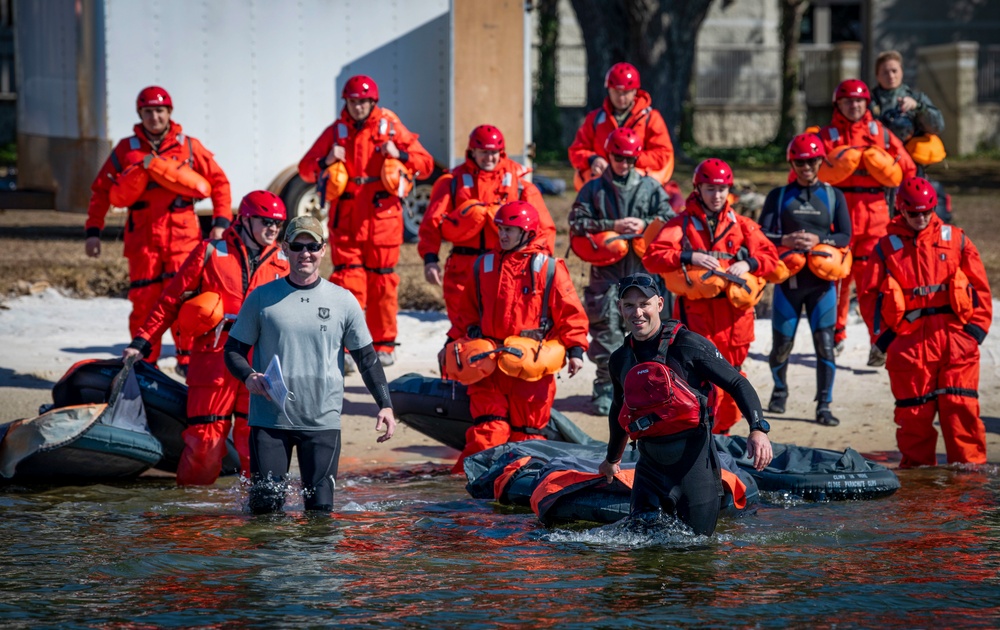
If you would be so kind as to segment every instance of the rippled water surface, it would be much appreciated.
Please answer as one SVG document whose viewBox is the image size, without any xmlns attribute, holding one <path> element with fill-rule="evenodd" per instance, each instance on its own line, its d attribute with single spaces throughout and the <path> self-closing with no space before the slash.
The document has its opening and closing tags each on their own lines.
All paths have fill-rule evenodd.
<svg viewBox="0 0 1000 630">
<path fill-rule="evenodd" d="M 141 480 L 130 484 L 64 488 L 0 487 L 0 627 L 107 627 L 252 626 L 438 627 L 551 626 L 568 627 L 1000 627 L 1000 473 L 993 467 L 975 471 L 942 469 L 901 472 L 902 490 L 890 498 L 867 502 L 805 504 L 774 495 L 751 516 L 721 522 L 717 535 L 697 538 L 668 522 L 644 530 L 627 526 L 543 528 L 530 513 L 516 512 L 468 498 L 461 479 L 431 468 L 409 473 L 393 472 L 342 480 L 333 517 L 305 516 L 293 497 L 284 516 L 251 516 L 241 511 L 245 498 L 237 480 L 227 479 L 208 489 L 177 489 L 167 480 Z"/>
</svg>

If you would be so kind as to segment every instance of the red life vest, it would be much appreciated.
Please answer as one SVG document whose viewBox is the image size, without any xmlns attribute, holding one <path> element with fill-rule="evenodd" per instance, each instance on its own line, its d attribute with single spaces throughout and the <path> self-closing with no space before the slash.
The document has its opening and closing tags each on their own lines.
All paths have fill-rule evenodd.
<svg viewBox="0 0 1000 630">
<path fill-rule="evenodd" d="M 638 363 L 629 370 L 623 382 L 624 399 L 618 422 L 632 440 L 643 438 L 672 435 L 699 426 L 705 417 L 707 408 L 706 398 L 697 392 L 666 365 L 666 356 L 670 345 L 683 326 L 679 321 L 670 332 L 661 332 L 660 343 L 655 360 Z M 630 335 L 629 346 L 634 351 Z"/>
</svg>

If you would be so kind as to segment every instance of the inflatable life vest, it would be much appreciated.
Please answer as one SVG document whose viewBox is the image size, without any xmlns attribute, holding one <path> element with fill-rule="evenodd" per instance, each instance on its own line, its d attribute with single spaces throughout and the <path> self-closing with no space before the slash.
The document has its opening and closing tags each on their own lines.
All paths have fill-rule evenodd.
<svg viewBox="0 0 1000 630">
<path fill-rule="evenodd" d="M 138 201 L 146 189 L 149 183 L 149 174 L 143 167 L 141 163 L 134 163 L 126 168 L 116 177 L 109 191 L 109 200 L 114 207 L 127 208 Z"/>
<path fill-rule="evenodd" d="M 898 159 L 889 154 L 883 147 L 873 145 L 865 148 L 862 154 L 862 160 L 869 175 L 882 185 L 891 188 L 898 187 L 902 181 L 903 175 L 902 167 L 898 164 Z"/>
<path fill-rule="evenodd" d="M 597 233 L 571 236 L 570 245 L 573 252 L 584 261 L 595 266 L 607 266 L 621 261 L 627 254 L 629 250 L 629 241 L 634 239 L 641 240 L 642 235 L 638 234 L 621 235 L 613 231 L 606 231 Z"/>
<path fill-rule="evenodd" d="M 778 246 L 779 257 L 778 261 L 778 265 L 774 271 L 763 277 L 768 283 L 779 284 L 798 273 L 807 265 L 806 251 L 790 249 L 782 246 Z"/>
<path fill-rule="evenodd" d="M 317 182 L 317 193 L 327 202 L 333 204 L 344 193 L 350 179 L 346 164 L 342 161 L 337 161 L 327 167 L 320 176 Z"/>
<path fill-rule="evenodd" d="M 915 162 L 925 166 L 935 164 L 944 160 L 947 155 L 942 141 L 939 136 L 932 134 L 913 137 L 907 142 L 905 148 Z"/>
<path fill-rule="evenodd" d="M 674 294 L 684 298 L 693 300 L 714 298 L 722 292 L 726 283 L 724 279 L 711 271 L 698 267 L 687 267 L 682 264 L 680 268 L 667 273 L 661 274 L 667 289 Z"/>
<path fill-rule="evenodd" d="M 483 338 L 475 339 L 464 338 L 449 342 L 445 348 L 445 377 L 450 380 L 456 380 L 465 385 L 471 385 L 491 375 L 495 370 L 497 365 L 496 356 L 496 345 L 492 340 Z"/>
<path fill-rule="evenodd" d="M 386 158 L 383 163 L 381 171 L 381 180 L 385 188 L 389 193 L 402 199 L 408 196 L 413 187 L 414 178 L 411 172 L 400 160 L 393 158 Z"/>
<path fill-rule="evenodd" d="M 764 289 L 767 283 L 765 279 L 747 272 L 743 274 L 739 278 L 742 282 L 731 281 L 727 283 L 726 290 L 727 297 L 732 305 L 737 309 L 744 310 L 754 307 L 759 303 L 763 295 Z"/>
<path fill-rule="evenodd" d="M 819 179 L 824 182 L 835 185 L 843 181 L 853 174 L 861 164 L 863 153 L 862 149 L 850 146 L 846 146 L 835 149 L 823 159 L 820 165 L 819 174 Z"/>
<path fill-rule="evenodd" d="M 819 243 L 808 252 L 808 265 L 813 274 L 822 280 L 835 281 L 845 278 L 850 274 L 853 258 L 849 247 L 839 248 L 827 244 Z"/>
<path fill-rule="evenodd" d="M 215 292 L 208 291 L 199 294 L 185 301 L 180 308 L 176 321 L 178 329 L 185 334 L 196 337 L 206 334 L 216 328 L 224 320 L 224 307 L 221 295 Z"/>
<path fill-rule="evenodd" d="M 502 347 L 497 348 L 497 366 L 501 371 L 510 376 L 531 382 L 539 380 L 545 376 L 558 373 L 565 364 L 566 350 L 562 343 L 554 339 L 537 340 L 531 337 L 517 336 L 509 336 L 504 341 Z"/>
<path fill-rule="evenodd" d="M 628 434 L 631 441 L 643 438 L 671 435 L 699 426 L 705 416 L 704 411 L 707 407 L 703 396 L 697 393 L 666 364 L 666 356 L 670 345 L 683 326 L 679 321 L 671 331 L 662 330 L 656 360 L 638 363 L 628 371 L 622 385 L 624 394 L 623 405 L 618 417 L 619 424 Z M 629 335 L 628 342 L 631 350 L 633 341 Z"/>
<path fill-rule="evenodd" d="M 201 199 L 209 197 L 212 190 L 211 185 L 206 178 L 192 168 L 193 154 L 190 138 L 187 138 L 189 159 L 185 160 L 167 159 L 161 156 L 153 154 L 147 155 L 143 161 L 143 165 L 149 176 L 155 182 L 164 188 L 181 196 Z"/>
<path fill-rule="evenodd" d="M 635 253 L 639 258 L 643 257 L 650 243 L 652 243 L 666 224 L 661 218 L 657 217 L 650 221 L 643 233 L 642 238 L 634 239 L 630 242 Z"/>
<path fill-rule="evenodd" d="M 442 236 L 445 240 L 455 243 L 466 241 L 476 236 L 484 227 L 489 214 L 488 205 L 472 197 L 456 207 L 452 206 L 442 217 L 440 227 Z"/>
</svg>

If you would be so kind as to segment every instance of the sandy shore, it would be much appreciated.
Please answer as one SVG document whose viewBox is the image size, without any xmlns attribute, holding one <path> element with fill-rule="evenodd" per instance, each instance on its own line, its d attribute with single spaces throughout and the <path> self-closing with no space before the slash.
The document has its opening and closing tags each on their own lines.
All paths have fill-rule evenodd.
<svg viewBox="0 0 1000 630">
<path fill-rule="evenodd" d="M 51 291 L 15 299 L 0 306 L 0 421 L 37 415 L 39 405 L 51 402 L 50 387 L 77 360 L 118 356 L 127 342 L 128 301 L 105 298 L 86 300 L 70 299 Z M 786 415 L 765 414 L 772 425 L 772 441 L 841 450 L 849 446 L 894 464 L 898 460 L 892 402 L 886 370 L 866 366 L 869 346 L 864 325 L 857 321 L 850 326 L 846 351 L 839 357 L 832 410 L 841 420 L 840 427 L 822 427 L 813 421 L 815 386 L 815 358 L 807 325 L 804 321 L 798 332 L 789 370 L 791 394 Z M 452 462 L 457 453 L 402 424 L 391 442 L 376 444 L 374 428 L 375 407 L 359 375 L 348 376 L 344 414 L 342 468 L 346 470 Z M 448 327 L 443 313 L 401 313 L 397 364 L 385 370 L 390 380 L 411 372 L 437 376 L 435 357 Z M 1000 340 L 995 332 L 985 342 L 982 349 L 980 400 L 988 437 L 989 461 L 1000 462 Z M 556 406 L 595 438 L 607 439 L 607 419 L 586 414 L 595 367 L 587 361 L 584 371 L 571 379 L 564 373 L 559 376 Z M 744 368 L 765 404 L 771 392 L 771 378 L 766 359 L 770 348 L 770 321 L 757 321 L 757 338 Z M 163 359 L 160 367 L 172 375 L 173 359 Z M 747 426 L 743 422 L 733 433 L 745 434 Z M 943 458 L 943 441 L 939 440 L 938 453 Z"/>
</svg>

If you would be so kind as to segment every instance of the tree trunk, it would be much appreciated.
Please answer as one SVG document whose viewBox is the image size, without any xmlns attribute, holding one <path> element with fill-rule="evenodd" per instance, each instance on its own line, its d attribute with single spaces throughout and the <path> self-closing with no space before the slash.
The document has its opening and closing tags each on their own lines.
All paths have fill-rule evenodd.
<svg viewBox="0 0 1000 630">
<path fill-rule="evenodd" d="M 558 0 L 540 0 L 537 5 L 539 13 L 539 24 L 538 28 L 539 42 L 538 54 L 539 60 L 535 96 L 533 106 L 533 134 L 536 145 L 536 156 L 549 157 L 560 152 L 563 148 L 561 114 L 556 101 L 557 57 L 559 28 L 558 7 Z"/>
<path fill-rule="evenodd" d="M 809 4 L 809 0 L 780 0 L 781 15 L 779 29 L 782 45 L 782 72 L 781 105 L 779 124 L 773 144 L 784 147 L 799 130 L 797 122 L 800 74 L 799 47 L 802 17 Z"/>
<path fill-rule="evenodd" d="M 605 96 L 604 76 L 610 66 L 619 61 L 632 62 L 639 71 L 643 89 L 651 94 L 653 106 L 662 113 L 675 143 L 685 101 L 688 95 L 694 62 L 697 35 L 713 0 L 571 0 L 583 33 L 587 55 L 588 85 L 588 107 L 592 109 L 600 106 Z"/>
</svg>

